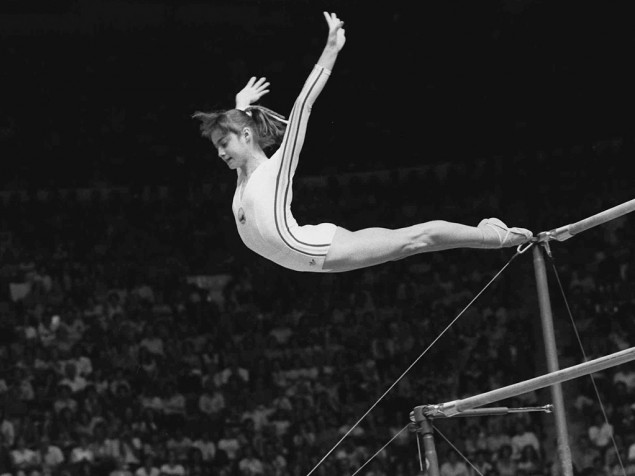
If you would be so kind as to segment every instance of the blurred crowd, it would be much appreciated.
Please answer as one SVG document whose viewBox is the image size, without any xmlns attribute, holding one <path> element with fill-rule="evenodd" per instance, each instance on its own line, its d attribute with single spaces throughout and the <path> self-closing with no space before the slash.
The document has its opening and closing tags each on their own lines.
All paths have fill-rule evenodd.
<svg viewBox="0 0 635 476">
<path fill-rule="evenodd" d="M 516 258 L 507 272 L 451 326 L 451 321 L 510 258 L 511 250 L 454 250 L 420 256 L 364 270 L 336 275 L 302 274 L 287 271 L 254 255 L 239 242 L 230 211 L 231 190 L 192 182 L 187 188 L 96 190 L 87 197 L 72 190 L 53 190 L 44 197 L 31 191 L 4 193 L 0 213 L 0 475 L 24 476 L 63 475 L 153 476 L 164 475 L 291 476 L 308 474 L 349 476 L 365 465 L 359 474 L 412 476 L 424 473 L 415 434 L 408 429 L 409 413 L 416 405 L 449 401 L 520 381 L 545 372 L 532 267 L 527 253 Z M 441 163 L 417 169 L 298 179 L 294 210 L 300 221 L 328 220 L 353 229 L 370 225 L 394 227 L 432 218 L 472 223 L 491 215 L 538 232 L 581 219 L 580 208 L 591 214 L 628 200 L 628 179 L 617 166 L 633 146 L 625 139 L 568 150 L 463 163 Z M 554 260 L 567 305 L 553 289 L 561 367 L 630 347 L 635 331 L 633 320 L 632 222 L 625 216 L 563 244 L 552 244 Z M 509 415 L 435 420 L 437 449 L 443 476 L 560 476 L 552 414 L 522 412 Z M 576 474 L 612 476 L 635 473 L 635 368 L 626 364 L 563 384 L 570 421 L 572 458 Z M 500 403 L 514 408 L 550 404 L 549 391 L 539 390 Z M 216 277 L 216 288 L 206 287 L 197 276 Z M 557 176 L 558 188 L 553 189 L 539 177 Z M 567 318 L 569 311 L 575 319 L 575 334 Z M 604 180 L 596 184 L 600 163 Z"/>
<path fill-rule="evenodd" d="M 309 0 L 298 2 L 221 2 L 218 18 L 197 20 L 193 2 L 145 2 L 109 2 L 131 8 L 119 18 L 101 2 L 37 2 L 47 20 L 59 25 L 44 35 L 30 16 L 31 2 L 3 6 L 3 19 L 23 21 L 28 35 L 0 32 L 0 155 L 4 163 L 0 180 L 0 476 L 350 476 L 422 476 L 426 467 L 408 416 L 416 405 L 445 402 L 508 385 L 547 372 L 530 253 L 518 256 L 471 306 L 469 302 L 511 258 L 513 250 L 456 250 L 424 255 L 359 271 L 335 275 L 301 274 L 282 269 L 252 253 L 240 242 L 230 210 L 234 179 L 191 119 L 193 111 L 232 107 L 235 92 L 253 75 L 266 75 L 273 85 L 263 104 L 286 115 L 324 44 L 323 17 L 308 18 Z M 313 116 L 296 180 L 293 212 L 300 223 L 332 222 L 352 230 L 370 226 L 399 227 L 436 218 L 474 225 L 491 216 L 537 232 L 563 225 L 632 199 L 633 137 L 595 138 L 620 134 L 622 115 L 614 113 L 631 87 L 629 63 L 616 44 L 631 45 L 629 15 L 603 25 L 596 8 L 578 8 L 573 22 L 567 5 L 558 16 L 542 2 L 498 3 L 427 4 L 427 21 L 396 4 L 389 15 L 355 0 L 340 6 L 350 39 Z M 630 347 L 634 338 L 633 218 L 623 217 L 551 248 L 561 287 L 551 283 L 560 365 L 564 367 Z M 519 412 L 508 415 L 434 420 L 441 476 L 562 476 L 553 414 Z M 626 364 L 563 384 L 575 476 L 635 476 L 635 367 Z M 499 403 L 512 408 L 547 405 L 552 397 L 544 388 Z M 162 17 L 153 26 L 126 29 L 124 16 L 148 21 L 146 9 Z M 417 94 L 399 97 L 407 77 L 418 77 Z M 577 44 L 580 55 L 557 42 L 566 23 L 568 44 Z M 65 24 L 63 19 L 90 20 L 93 26 Z"/>
</svg>

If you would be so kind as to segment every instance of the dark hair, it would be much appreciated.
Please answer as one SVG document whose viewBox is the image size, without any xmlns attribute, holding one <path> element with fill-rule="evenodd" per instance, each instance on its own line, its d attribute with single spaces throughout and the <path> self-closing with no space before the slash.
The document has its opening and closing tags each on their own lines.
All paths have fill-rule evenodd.
<svg viewBox="0 0 635 476">
<path fill-rule="evenodd" d="M 250 106 L 243 110 L 233 109 L 217 111 L 207 113 L 198 111 L 192 117 L 201 121 L 200 129 L 202 136 L 211 140 L 212 135 L 214 131 L 219 130 L 226 134 L 231 132 L 237 134 L 245 127 L 249 127 L 253 130 L 258 144 L 262 149 L 266 149 L 272 146 L 280 144 L 285 133 L 287 122 L 283 116 L 269 109 L 262 106 Z"/>
</svg>

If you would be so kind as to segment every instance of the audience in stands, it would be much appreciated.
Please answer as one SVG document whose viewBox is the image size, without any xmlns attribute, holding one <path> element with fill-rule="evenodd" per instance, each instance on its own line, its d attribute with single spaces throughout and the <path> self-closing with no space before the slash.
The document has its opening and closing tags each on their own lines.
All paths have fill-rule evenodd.
<svg viewBox="0 0 635 476">
<path fill-rule="evenodd" d="M 530 262 L 519 263 L 494 290 L 479 299 L 406 376 L 400 375 L 509 258 L 508 252 L 455 250 L 352 273 L 308 276 L 279 269 L 237 245 L 233 224 L 215 215 L 219 202 L 216 191 L 195 186 L 178 201 L 171 194 L 143 199 L 122 190 L 87 202 L 73 196 L 23 200 L 14 195 L 0 203 L 3 237 L 0 253 L 0 475 L 27 476 L 123 475 L 148 476 L 176 475 L 281 476 L 307 474 L 395 381 L 399 382 L 322 465 L 316 474 L 349 475 L 393 437 L 397 438 L 362 470 L 362 475 L 421 475 L 414 433 L 401 432 L 414 405 L 447 401 L 504 386 L 543 372 Z M 635 304 L 629 246 L 635 231 L 622 220 L 552 247 L 575 315 L 582 316 L 581 337 L 595 357 L 631 346 L 635 331 L 631 315 Z M 441 470 L 443 475 L 556 476 L 559 472 L 551 415 L 525 414 L 440 420 L 437 428 L 455 447 L 437 438 Z M 311 185 L 311 199 L 299 188 L 298 204 L 309 217 L 318 217 L 325 203 L 337 201 L 332 210 L 353 228 L 364 225 L 364 209 L 385 207 L 384 226 L 398 226 L 415 214 L 447 216 L 458 221 L 486 214 L 506 216 L 527 197 L 490 187 L 487 175 L 455 197 L 447 210 L 436 210 L 407 183 L 411 178 L 376 175 L 341 184 L 336 180 Z M 634 372 L 632 366 L 625 365 L 593 374 L 603 400 L 599 402 L 588 376 L 570 384 L 573 425 L 571 443 L 575 473 L 614 476 L 635 462 Z M 530 198 L 541 215 L 530 217 L 540 230 L 582 217 L 538 194 Z M 467 170 L 460 164 L 426 171 L 439 174 L 438 180 L 426 182 L 426 196 L 442 194 Z M 516 407 L 549 404 L 549 392 L 537 391 L 500 403 Z M 619 188 L 607 188 L 593 196 L 598 210 L 620 203 Z M 582 360 L 575 341 L 562 339 L 563 360 L 575 362 Z M 194 284 L 204 274 L 218 280 L 217 288 Z M 575 176 L 577 185 L 595 180 L 579 168 Z"/>
</svg>

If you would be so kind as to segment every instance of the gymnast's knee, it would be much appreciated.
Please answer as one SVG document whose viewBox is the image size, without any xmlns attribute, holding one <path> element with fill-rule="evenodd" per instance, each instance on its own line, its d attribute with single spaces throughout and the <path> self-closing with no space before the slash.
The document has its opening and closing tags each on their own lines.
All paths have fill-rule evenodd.
<svg viewBox="0 0 635 476">
<path fill-rule="evenodd" d="M 412 226 L 407 229 L 406 237 L 404 247 L 407 254 L 414 254 L 424 252 L 428 249 L 443 244 L 444 231 L 448 222 L 440 220 L 431 221 Z"/>
</svg>

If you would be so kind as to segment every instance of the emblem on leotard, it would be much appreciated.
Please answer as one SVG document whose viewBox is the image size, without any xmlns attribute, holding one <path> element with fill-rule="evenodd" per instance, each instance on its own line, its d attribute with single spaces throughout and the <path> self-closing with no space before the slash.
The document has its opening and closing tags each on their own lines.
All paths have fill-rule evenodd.
<svg viewBox="0 0 635 476">
<path fill-rule="evenodd" d="M 246 223 L 246 219 L 244 211 L 241 207 L 238 211 L 238 220 L 241 224 L 245 224 Z"/>
</svg>

